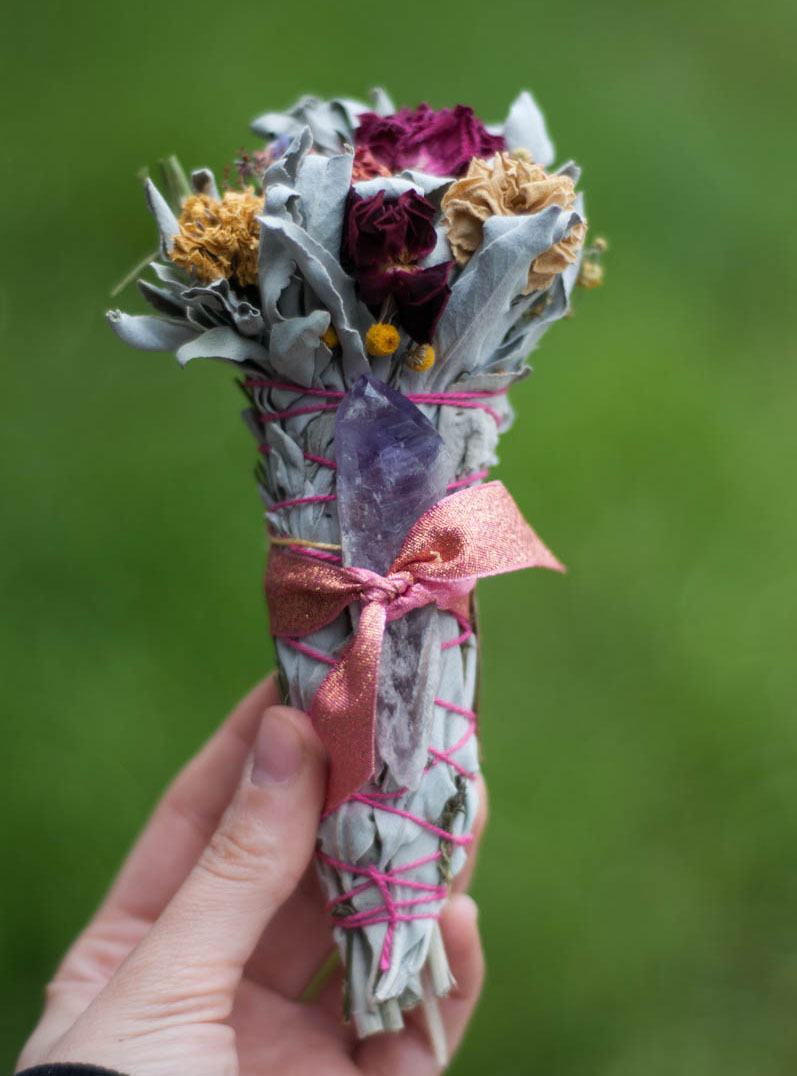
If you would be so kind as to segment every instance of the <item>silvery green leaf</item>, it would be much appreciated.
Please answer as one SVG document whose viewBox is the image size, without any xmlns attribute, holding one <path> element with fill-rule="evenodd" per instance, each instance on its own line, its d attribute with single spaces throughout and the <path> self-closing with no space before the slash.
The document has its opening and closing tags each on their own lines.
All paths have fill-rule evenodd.
<svg viewBox="0 0 797 1076">
<path fill-rule="evenodd" d="M 475 372 L 489 360 L 523 310 L 511 307 L 525 287 L 531 262 L 567 235 L 572 227 L 581 219 L 579 215 L 554 205 L 534 214 L 514 216 L 493 216 L 484 223 L 483 241 L 455 283 L 437 330 L 438 358 L 434 368 L 435 381 L 455 379 L 464 371 Z"/>
<path fill-rule="evenodd" d="M 180 289 L 185 289 L 188 278 L 185 272 L 171 263 L 167 264 L 162 264 L 158 262 L 151 262 L 150 267 L 155 273 L 159 280 L 171 288 Z"/>
<path fill-rule="evenodd" d="M 369 94 L 372 104 L 372 111 L 381 116 L 393 115 L 396 111 L 395 105 L 390 97 L 382 87 L 373 87 Z"/>
<path fill-rule="evenodd" d="M 172 351 L 187 344 L 195 338 L 197 332 L 189 327 L 185 321 L 148 315 L 130 316 L 118 310 L 107 311 L 106 317 L 113 330 L 122 341 L 140 350 L 153 351 Z"/>
<path fill-rule="evenodd" d="M 548 134 L 543 116 L 538 106 L 528 91 L 523 91 L 512 104 L 503 128 L 503 133 L 508 150 L 524 148 L 529 150 L 535 162 L 546 168 L 553 162 L 555 154 L 554 148 Z"/>
<path fill-rule="evenodd" d="M 269 457 L 270 484 L 273 491 L 272 499 L 287 499 L 299 496 L 304 486 L 304 459 L 299 445 L 275 423 L 269 423 L 265 430 L 261 427 L 255 431 L 259 440 L 263 435 L 271 450 Z"/>
<path fill-rule="evenodd" d="M 295 116 L 288 113 L 268 112 L 261 115 L 251 122 L 250 127 L 251 132 L 266 140 L 270 140 L 285 135 L 293 137 L 299 130 L 301 125 Z"/>
<path fill-rule="evenodd" d="M 243 337 L 229 327 L 215 327 L 179 347 L 176 356 L 182 366 L 194 358 L 207 358 L 223 360 L 239 364 L 252 362 L 263 365 L 268 359 L 268 351 L 253 340 Z"/>
<path fill-rule="evenodd" d="M 261 227 L 258 260 L 258 281 L 261 298 L 261 308 L 268 323 L 272 326 L 284 319 L 278 305 L 282 296 L 290 286 L 297 295 L 301 286 L 294 278 L 296 263 L 280 236 L 272 229 Z"/>
<path fill-rule="evenodd" d="M 524 312 L 511 328 L 504 339 L 492 354 L 484 369 L 489 370 L 495 368 L 511 371 L 519 368 L 551 321 L 562 316 L 561 302 L 555 301 L 565 296 L 559 277 L 551 286 L 545 297 L 550 300 L 536 317 L 529 317 L 528 310 L 537 299 L 537 295 L 528 296 L 524 304 Z"/>
<path fill-rule="evenodd" d="M 413 179 L 396 176 L 379 176 L 374 178 L 355 182 L 353 187 L 357 194 L 364 198 L 373 197 L 383 190 L 388 201 L 396 199 L 403 193 L 412 190 L 421 195 L 424 193 L 421 183 Z"/>
<path fill-rule="evenodd" d="M 140 278 L 136 283 L 139 291 L 150 305 L 160 313 L 178 320 L 185 317 L 185 306 L 176 295 L 174 291 L 160 288 Z"/>
<path fill-rule="evenodd" d="M 381 103 L 390 102 L 384 91 L 372 90 L 370 95 L 373 101 L 370 106 L 356 99 L 344 98 L 334 99 L 331 103 L 343 112 L 346 118 L 348 138 L 344 140 L 350 144 L 354 133 L 359 125 L 359 118 L 363 113 L 377 110 L 373 107 L 374 95 L 382 94 Z"/>
<path fill-rule="evenodd" d="M 174 237 L 179 231 L 177 219 L 168 204 L 151 180 L 147 179 L 145 186 L 145 192 L 148 206 L 156 221 L 160 237 L 161 252 L 167 257 L 174 248 Z"/>
<path fill-rule="evenodd" d="M 511 372 L 486 371 L 470 376 L 465 380 L 447 386 L 447 391 L 456 392 L 479 391 L 484 390 L 497 393 L 508 389 L 514 385 L 527 379 L 532 371 L 528 366 L 517 371 Z M 497 396 L 494 400 L 489 402 L 491 406 L 497 408 L 507 396 Z"/>
<path fill-rule="evenodd" d="M 292 188 L 294 187 L 301 163 L 310 151 L 313 145 L 312 133 L 306 125 L 298 124 L 293 134 L 293 141 L 284 154 L 271 164 L 264 174 L 263 181 L 267 191 L 269 186 L 279 184 Z"/>
<path fill-rule="evenodd" d="M 439 431 L 444 438 L 451 454 L 457 461 L 458 473 L 469 474 L 497 464 L 497 449 L 499 430 L 494 419 L 482 410 L 474 408 L 455 409 L 446 407 L 440 410 Z M 504 399 L 494 410 L 501 414 L 501 433 L 511 425 L 512 414 Z M 473 391 L 469 379 L 467 391 Z"/>
<path fill-rule="evenodd" d="M 415 169 L 405 169 L 398 175 L 409 181 L 428 199 L 438 207 L 446 188 L 453 182 L 452 177 L 432 175 Z"/>
<path fill-rule="evenodd" d="M 223 324 L 221 315 L 203 304 L 198 303 L 188 303 L 186 307 L 185 316 L 188 323 L 195 328 L 198 333 L 203 333 L 207 330 L 221 326 Z"/>
<path fill-rule="evenodd" d="M 295 136 L 304 125 L 311 130 L 313 142 L 317 150 L 329 154 L 339 154 L 345 145 L 353 142 L 353 133 L 356 128 L 358 115 L 369 109 L 362 102 L 348 99 L 336 99 L 325 101 L 317 97 L 309 95 L 301 98 L 297 103 L 284 113 L 268 112 L 259 117 L 250 125 L 253 132 L 267 139 L 282 135 Z"/>
<path fill-rule="evenodd" d="M 299 211 L 297 203 L 299 195 L 293 186 L 276 182 L 266 187 L 264 206 L 264 212 L 270 215 L 277 215 L 299 221 Z"/>
<path fill-rule="evenodd" d="M 236 329 L 244 336 L 255 336 L 264 332 L 264 321 L 260 311 L 249 302 L 237 295 L 227 278 L 220 278 L 207 285 L 194 287 L 184 290 L 181 297 L 186 301 L 194 303 L 198 302 L 215 311 L 223 314 L 232 321 Z"/>
<path fill-rule="evenodd" d="M 523 322 L 520 326 L 516 326 L 503 342 L 493 353 L 488 363 L 484 368 L 487 372 L 497 369 L 513 372 L 522 369 L 526 359 L 553 321 L 562 315 L 557 312 L 546 318 L 542 316 L 538 319 Z M 552 290 L 558 293 L 560 287 L 555 281 Z M 546 314 L 549 309 L 554 310 L 553 306 L 546 308 Z"/>
<path fill-rule="evenodd" d="M 219 201 L 220 196 L 213 173 L 210 169 L 203 168 L 192 171 L 190 178 L 191 185 L 196 194 L 206 195 Z"/>
<path fill-rule="evenodd" d="M 263 228 L 262 234 L 272 237 L 296 265 L 302 276 L 317 297 L 330 313 L 342 347 L 345 374 L 350 381 L 369 369 L 363 349 L 362 336 L 356 321 L 361 321 L 367 312 L 355 295 L 354 282 L 344 272 L 336 258 L 303 230 L 290 221 L 271 216 L 260 217 Z"/>
<path fill-rule="evenodd" d="M 325 158 L 318 154 L 306 156 L 297 175 L 296 189 L 300 198 L 302 222 L 307 233 L 335 257 L 339 258 L 345 205 L 351 183 L 353 156 L 349 153 Z"/>
<path fill-rule="evenodd" d="M 310 388 L 313 382 L 316 360 L 316 353 L 320 347 L 325 347 L 319 339 L 330 325 L 330 316 L 328 311 L 318 310 L 303 318 L 293 318 L 278 322 L 272 327 L 269 346 L 269 360 L 276 373 L 285 377 L 287 381 Z"/>
<path fill-rule="evenodd" d="M 362 857 L 368 854 L 374 846 L 374 827 L 370 821 L 368 808 L 356 802 L 343 804 L 339 821 L 337 838 L 339 847 L 346 862 L 354 864 L 360 861 Z"/>
<path fill-rule="evenodd" d="M 259 309 L 242 300 L 232 314 L 234 324 L 238 332 L 247 337 L 254 337 L 261 336 L 265 331 L 265 325 L 263 317 Z"/>
<path fill-rule="evenodd" d="M 583 250 L 579 250 L 576 261 L 568 266 L 554 281 L 547 293 L 549 300 L 539 315 L 528 322 L 523 342 L 524 355 L 530 354 L 553 323 L 566 315 L 570 307 L 570 298 L 579 274 Z M 574 209 L 583 220 L 583 197 L 579 194 L 576 199 Z"/>
<path fill-rule="evenodd" d="M 295 263 L 286 250 L 284 244 L 277 240 L 273 233 L 261 227 L 258 258 L 258 280 L 264 317 L 269 324 L 274 325 L 283 319 L 285 312 L 279 309 L 280 302 L 284 303 L 290 292 L 289 306 L 298 313 L 298 299 L 301 289 L 294 277 Z M 312 138 L 308 127 L 303 127 L 286 153 L 267 170 L 264 177 L 265 189 L 264 214 L 295 220 L 299 219 L 298 193 L 294 188 L 299 168 L 312 144 Z"/>
<path fill-rule="evenodd" d="M 555 174 L 560 175 L 567 175 L 572 179 L 574 186 L 578 183 L 581 175 L 581 169 L 574 161 L 570 160 L 565 163 L 555 170 Z"/>
<path fill-rule="evenodd" d="M 210 312 L 217 314 L 225 313 L 228 309 L 226 298 L 219 286 L 225 284 L 229 285 L 226 279 L 219 279 L 207 285 L 196 285 L 183 290 L 181 297 L 185 303 L 195 307 L 199 306 Z"/>
<path fill-rule="evenodd" d="M 316 308 L 318 304 L 311 290 L 298 271 L 295 271 L 292 276 L 288 285 L 283 291 L 279 300 L 279 312 L 283 319 L 302 317 L 308 309 Z"/>
<path fill-rule="evenodd" d="M 443 262 L 452 260 L 453 256 L 448 238 L 448 230 L 445 220 L 441 219 L 435 226 L 436 238 L 436 244 L 432 251 L 419 264 L 423 267 L 433 266 Z"/>
</svg>

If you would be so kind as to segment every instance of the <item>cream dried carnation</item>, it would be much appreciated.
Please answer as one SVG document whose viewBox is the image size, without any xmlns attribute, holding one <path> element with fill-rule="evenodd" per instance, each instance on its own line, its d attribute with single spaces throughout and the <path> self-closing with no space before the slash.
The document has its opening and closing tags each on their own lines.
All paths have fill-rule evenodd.
<svg viewBox="0 0 797 1076">
<path fill-rule="evenodd" d="M 536 213 L 554 204 L 568 210 L 575 202 L 574 182 L 570 176 L 563 174 L 548 174 L 538 163 L 505 153 L 496 153 L 492 160 L 473 158 L 466 174 L 450 186 L 442 201 L 452 251 L 458 264 L 465 265 L 482 241 L 484 222 L 492 215 L 510 216 Z M 558 274 L 575 261 L 586 234 L 586 221 L 576 224 L 565 238 L 535 259 L 530 266 L 527 284 L 523 294 L 548 288 Z"/>
<path fill-rule="evenodd" d="M 185 270 L 193 272 L 203 284 L 223 277 L 235 278 L 241 286 L 256 284 L 258 279 L 257 273 L 260 225 L 256 217 L 262 210 L 263 199 L 250 188 L 240 191 L 226 191 L 221 200 L 202 194 L 191 195 L 185 200 L 178 223 L 180 231 L 174 237 L 171 260 Z"/>
</svg>

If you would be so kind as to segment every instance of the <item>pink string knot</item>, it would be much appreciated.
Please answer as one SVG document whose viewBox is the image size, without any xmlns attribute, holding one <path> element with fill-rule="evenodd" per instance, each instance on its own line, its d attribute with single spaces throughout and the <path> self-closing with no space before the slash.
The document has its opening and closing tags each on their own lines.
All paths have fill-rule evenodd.
<svg viewBox="0 0 797 1076">
<path fill-rule="evenodd" d="M 368 569 L 352 568 L 348 572 L 362 587 L 360 599 L 363 603 L 375 603 L 385 605 L 388 610 L 388 619 L 394 619 L 393 613 L 398 618 L 408 608 L 414 607 L 416 603 L 415 596 L 410 593 L 417 585 L 411 572 L 404 570 L 390 573 L 385 577 Z M 417 596 L 417 604 L 421 603 L 422 596 L 419 592 Z"/>
</svg>

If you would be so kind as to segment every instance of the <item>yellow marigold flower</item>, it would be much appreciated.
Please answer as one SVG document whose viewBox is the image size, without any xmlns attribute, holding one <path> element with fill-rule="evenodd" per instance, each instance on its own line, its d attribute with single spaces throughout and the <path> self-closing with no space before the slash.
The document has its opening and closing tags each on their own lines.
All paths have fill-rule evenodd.
<svg viewBox="0 0 797 1076">
<path fill-rule="evenodd" d="M 334 327 L 330 324 L 326 331 L 320 337 L 321 341 L 331 350 L 337 346 L 339 342 L 339 337 Z"/>
<path fill-rule="evenodd" d="M 372 325 L 366 333 L 366 349 L 371 357 L 384 357 L 391 356 L 397 349 L 400 341 L 399 332 L 393 325 L 379 322 Z"/>
<path fill-rule="evenodd" d="M 415 372 L 424 372 L 430 369 L 434 364 L 436 356 L 434 348 L 429 344 L 419 344 L 412 348 L 408 353 L 405 359 L 405 365 Z"/>
<path fill-rule="evenodd" d="M 178 224 L 179 228 L 170 257 L 175 264 L 194 275 L 204 284 L 220 278 L 234 278 L 240 286 L 256 284 L 260 228 L 255 216 L 262 211 L 262 200 L 251 187 L 243 191 L 226 191 L 220 200 L 205 194 L 193 194 L 185 200 Z"/>
<path fill-rule="evenodd" d="M 536 213 L 551 205 L 557 205 L 564 209 L 570 209 L 576 200 L 572 177 L 561 174 L 548 174 L 542 167 L 530 160 L 506 153 L 496 153 L 492 161 L 473 158 L 465 176 L 451 185 L 442 200 L 442 207 L 448 224 L 448 236 L 454 256 L 460 265 L 465 265 L 482 241 L 484 221 L 496 215 L 509 216 Z M 575 261 L 586 234 L 586 222 L 582 221 L 574 226 L 569 235 L 535 259 L 531 266 L 524 294 L 546 289 L 567 266 Z"/>
</svg>

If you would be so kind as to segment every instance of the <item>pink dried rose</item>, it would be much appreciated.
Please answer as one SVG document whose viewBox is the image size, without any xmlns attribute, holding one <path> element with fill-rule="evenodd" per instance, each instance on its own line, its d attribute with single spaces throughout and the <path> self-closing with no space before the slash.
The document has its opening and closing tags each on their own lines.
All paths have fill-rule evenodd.
<svg viewBox="0 0 797 1076">
<path fill-rule="evenodd" d="M 443 176 L 459 176 L 466 170 L 471 158 L 487 155 L 505 148 L 504 137 L 490 134 L 468 106 L 458 105 L 453 109 L 434 110 L 424 102 L 414 110 L 404 107 L 393 115 L 381 116 L 374 113 L 361 113 L 355 139 L 357 152 L 368 151 L 376 161 L 395 173 L 407 168 L 415 168 L 431 174 Z"/>
<path fill-rule="evenodd" d="M 464 177 L 451 185 L 442 200 L 442 208 L 446 218 L 451 249 L 458 264 L 465 265 L 482 241 L 484 221 L 495 215 L 509 216 L 536 213 L 552 205 L 567 209 L 573 208 L 576 197 L 572 178 L 565 174 L 550 174 L 533 162 L 498 152 L 492 160 L 473 159 Z M 534 260 L 531 265 L 524 294 L 546 289 L 567 266 L 575 261 L 586 234 L 587 221 L 580 221 L 571 230 L 568 235 Z"/>
</svg>

